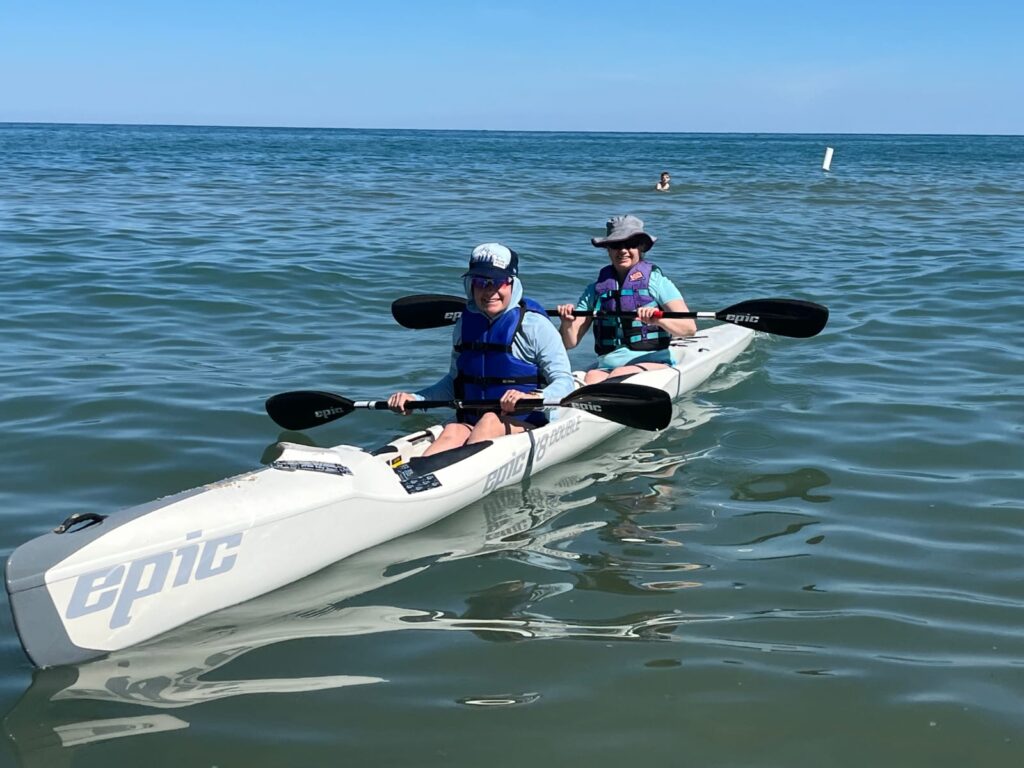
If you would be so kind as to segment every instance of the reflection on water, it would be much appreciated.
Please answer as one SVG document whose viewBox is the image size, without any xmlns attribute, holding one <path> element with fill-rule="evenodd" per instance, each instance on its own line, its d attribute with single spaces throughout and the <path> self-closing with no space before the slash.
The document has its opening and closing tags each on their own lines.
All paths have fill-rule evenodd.
<svg viewBox="0 0 1024 768">
<path fill-rule="evenodd" d="M 811 494 L 812 489 L 831 484 L 831 478 L 822 470 L 815 468 L 802 468 L 789 473 L 770 474 L 758 475 L 736 485 L 731 498 L 735 500 L 748 501 L 772 501 L 788 498 L 797 498 L 810 502 L 822 503 L 831 501 L 832 497 L 827 495 Z"/>
<path fill-rule="evenodd" d="M 672 508 L 668 500 L 671 488 L 656 486 L 653 492 L 632 505 L 615 505 L 621 516 L 598 531 L 598 538 L 614 551 L 592 549 L 580 558 L 589 570 L 578 576 L 577 589 L 625 595 L 640 595 L 654 591 L 665 591 L 700 587 L 702 581 L 671 579 L 665 577 L 686 572 L 694 572 L 711 567 L 708 563 L 679 559 L 686 542 L 676 536 L 696 530 L 701 526 L 693 524 L 671 524 L 643 525 L 634 520 L 627 510 L 656 511 Z M 652 559 L 651 547 L 664 557 L 657 560 Z M 673 559 L 663 559 L 671 550 Z"/>
<path fill-rule="evenodd" d="M 741 547 L 748 547 L 752 545 L 765 543 L 777 538 L 794 535 L 800 532 L 809 526 L 817 525 L 819 521 L 813 520 L 809 520 L 786 525 L 783 529 L 762 535 L 741 543 Z M 815 541 L 813 543 L 819 543 L 824 537 L 814 537 Z M 807 539 L 807 543 L 812 543 L 811 539 Z"/>
<path fill-rule="evenodd" d="M 477 696 L 457 699 L 458 703 L 472 706 L 485 707 L 505 707 L 532 703 L 536 701 L 540 698 L 540 694 L 535 692 L 530 693 L 508 694 L 504 694 L 484 696 Z"/>
<path fill-rule="evenodd" d="M 120 738 L 178 730 L 188 728 L 189 723 L 173 715 L 157 713 L 133 716 L 63 722 L 55 720 L 47 723 L 40 722 L 38 709 L 30 707 L 18 707 L 5 720 L 6 729 L 19 757 L 19 764 L 25 767 L 53 768 L 72 765 L 72 753 L 67 748 Z M 43 682 L 38 685 L 52 690 L 53 679 L 49 683 Z"/>
<path fill-rule="evenodd" d="M 466 609 L 459 618 L 464 621 L 482 620 L 487 621 L 500 621 L 509 617 L 521 617 L 535 604 L 549 597 L 569 591 L 573 588 L 571 584 L 546 584 L 542 585 L 516 580 L 493 585 L 470 596 L 466 601 Z M 498 630 L 474 631 L 483 640 L 499 642 L 523 638 L 517 633 L 510 633 L 499 628 Z"/>
<path fill-rule="evenodd" d="M 188 723 L 170 715 L 162 714 L 78 722 L 63 726 L 53 728 L 64 747 L 121 737 L 179 729 L 188 727 Z"/>
<path fill-rule="evenodd" d="M 674 610 L 666 612 L 641 612 L 603 621 L 565 621 L 528 610 L 531 605 L 528 595 L 534 593 L 534 585 L 523 583 L 524 601 L 515 614 L 492 618 L 460 616 L 444 612 L 411 612 L 401 620 L 404 625 L 390 626 L 390 630 L 408 628 L 453 631 L 468 631 L 490 640 L 496 639 L 489 633 L 502 633 L 507 635 L 506 640 L 562 639 L 637 640 L 669 639 L 678 628 L 685 625 L 730 620 L 732 616 L 720 615 L 693 615 Z M 510 601 L 513 595 L 506 595 Z"/>
<path fill-rule="evenodd" d="M 578 576 L 574 588 L 580 590 L 611 594 L 640 596 L 648 593 L 652 590 L 663 590 L 680 589 L 701 586 L 701 582 L 688 580 L 646 580 L 642 574 L 643 564 L 614 559 L 607 555 L 602 554 L 589 557 L 587 562 L 589 570 Z M 707 567 L 707 565 L 691 563 L 663 563 L 656 566 L 665 570 L 693 571 Z"/>
</svg>

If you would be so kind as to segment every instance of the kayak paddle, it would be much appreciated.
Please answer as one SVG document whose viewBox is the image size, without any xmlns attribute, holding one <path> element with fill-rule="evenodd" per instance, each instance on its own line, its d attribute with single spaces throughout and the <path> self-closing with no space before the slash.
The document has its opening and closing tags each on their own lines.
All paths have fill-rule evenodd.
<svg viewBox="0 0 1024 768">
<path fill-rule="evenodd" d="M 817 335 L 827 323 L 829 312 L 825 306 L 813 302 L 794 299 L 754 299 L 740 302 L 718 312 L 659 312 L 655 316 L 670 319 L 713 319 L 768 333 L 797 338 L 805 338 Z M 455 296 L 430 294 L 421 294 L 401 298 L 392 303 L 392 313 L 396 321 L 405 328 L 420 329 L 436 328 L 454 324 L 466 307 L 466 300 Z M 574 311 L 575 316 L 609 316 L 636 318 L 636 312 L 598 313 L 590 311 Z M 546 314 L 553 317 L 558 316 L 557 310 L 549 309 Z"/>
<path fill-rule="evenodd" d="M 516 403 L 515 413 L 521 413 L 552 407 L 567 407 L 587 411 L 606 419 L 633 428 L 653 431 L 665 428 L 671 420 L 672 408 L 671 399 L 667 393 L 657 388 L 635 384 L 602 382 L 577 389 L 560 401 L 547 402 L 538 398 L 524 398 Z M 387 401 L 354 401 L 333 393 L 318 391 L 292 391 L 274 395 L 266 401 L 265 407 L 272 420 L 285 429 L 302 430 L 328 423 L 347 415 L 357 409 L 388 410 Z M 466 410 L 491 411 L 501 410 L 499 400 L 445 400 L 429 401 L 408 401 L 405 406 L 407 410 L 423 410 L 435 408 L 452 408 Z"/>
</svg>

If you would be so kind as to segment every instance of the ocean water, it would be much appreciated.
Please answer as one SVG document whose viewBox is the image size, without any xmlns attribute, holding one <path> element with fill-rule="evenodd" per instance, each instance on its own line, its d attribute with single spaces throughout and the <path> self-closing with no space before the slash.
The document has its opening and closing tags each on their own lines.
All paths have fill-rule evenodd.
<svg viewBox="0 0 1024 768">
<path fill-rule="evenodd" d="M 473 245 L 497 239 L 519 250 L 527 292 L 547 305 L 574 300 L 605 258 L 588 243 L 611 213 L 637 213 L 660 240 L 650 256 L 678 283 L 692 309 L 717 310 L 748 297 L 795 297 L 827 304 L 832 320 L 820 336 L 804 340 L 758 335 L 748 352 L 683 401 L 673 428 L 654 435 L 627 433 L 523 487 L 504 489 L 427 530 L 365 552 L 271 595 L 208 617 L 154 645 L 77 667 L 34 671 L 22 653 L 6 603 L 0 611 L 0 703 L 8 742 L 0 757 L 11 765 L 385 766 L 572 765 L 815 766 L 1012 766 L 1024 764 L 1024 363 L 1024 137 L 594 134 L 311 130 L 0 124 L 0 425 L 0 549 L 3 555 L 77 511 L 112 511 L 255 468 L 281 433 L 263 414 L 264 398 L 288 389 L 327 389 L 363 400 L 432 382 L 447 363 L 447 330 L 408 331 L 393 324 L 388 305 L 408 293 L 452 293 Z M 305 433 L 311 443 L 370 446 L 443 417 L 365 412 Z M 674 175 L 670 193 L 652 191 L 662 169 Z M 836 147 L 830 173 L 820 169 L 825 146 Z M 592 354 L 585 344 L 570 355 L 583 366 Z"/>
</svg>

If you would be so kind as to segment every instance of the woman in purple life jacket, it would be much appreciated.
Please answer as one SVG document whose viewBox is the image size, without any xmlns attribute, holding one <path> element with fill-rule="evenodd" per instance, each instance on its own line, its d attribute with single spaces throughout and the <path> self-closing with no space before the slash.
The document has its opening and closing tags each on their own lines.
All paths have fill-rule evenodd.
<svg viewBox="0 0 1024 768">
<path fill-rule="evenodd" d="M 669 319 L 656 317 L 657 311 L 682 312 L 689 311 L 678 288 L 652 263 L 643 258 L 658 239 L 645 232 L 643 220 L 628 214 L 609 219 L 605 238 L 591 238 L 592 246 L 606 248 L 611 262 L 601 270 L 596 281 L 587 287 L 576 304 L 559 304 L 560 334 L 567 349 L 574 348 L 590 328 L 594 325 L 596 364 L 586 373 L 585 384 L 592 384 L 613 376 L 621 376 L 672 364 L 673 360 L 669 346 L 672 338 L 692 336 L 696 331 L 696 323 L 690 319 Z M 597 317 L 574 317 L 573 310 L 598 312 Z M 620 312 L 636 312 L 635 320 L 616 316 Z"/>
</svg>

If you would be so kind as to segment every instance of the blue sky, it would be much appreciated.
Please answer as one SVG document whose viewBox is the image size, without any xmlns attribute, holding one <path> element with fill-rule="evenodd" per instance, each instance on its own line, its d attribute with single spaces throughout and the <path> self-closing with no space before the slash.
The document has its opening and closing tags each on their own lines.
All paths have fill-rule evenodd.
<svg viewBox="0 0 1024 768">
<path fill-rule="evenodd" d="M 469 129 L 711 132 L 1024 133 L 1024 3 L 987 1 L 917 3 L 850 1 L 639 0 L 634 2 L 510 0 L 504 3 L 435 0 L 354 2 L 317 0 L 93 1 L 0 0 L 0 121 Z"/>
</svg>

